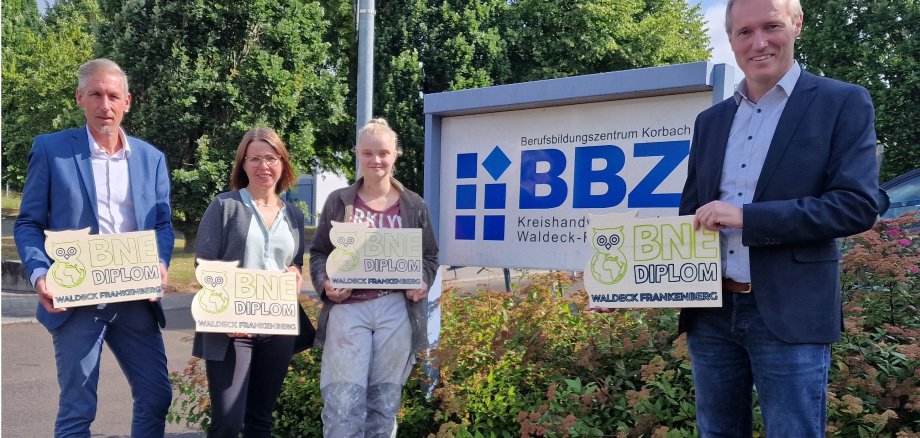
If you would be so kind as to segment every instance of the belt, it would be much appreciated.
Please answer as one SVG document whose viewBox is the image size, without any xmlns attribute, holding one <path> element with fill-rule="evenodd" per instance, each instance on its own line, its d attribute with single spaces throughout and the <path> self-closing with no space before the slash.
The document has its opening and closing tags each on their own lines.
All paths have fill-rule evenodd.
<svg viewBox="0 0 920 438">
<path fill-rule="evenodd" d="M 723 292 L 742 293 L 750 293 L 752 289 L 750 283 L 743 283 L 737 282 L 729 278 L 722 278 L 722 286 Z"/>
</svg>

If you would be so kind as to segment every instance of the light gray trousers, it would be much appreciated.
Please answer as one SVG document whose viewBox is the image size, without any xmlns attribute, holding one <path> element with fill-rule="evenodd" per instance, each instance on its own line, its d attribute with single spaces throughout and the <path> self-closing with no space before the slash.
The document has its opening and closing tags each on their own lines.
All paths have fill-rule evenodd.
<svg viewBox="0 0 920 438">
<path fill-rule="evenodd" d="M 329 314 L 322 361 L 320 385 L 324 405 L 322 413 L 324 436 L 328 438 L 353 438 L 375 437 L 388 438 L 396 436 L 396 415 L 400 406 L 402 386 L 406 382 L 414 361 L 411 352 L 411 330 L 404 293 L 394 293 L 364 302 L 334 305 Z"/>
</svg>

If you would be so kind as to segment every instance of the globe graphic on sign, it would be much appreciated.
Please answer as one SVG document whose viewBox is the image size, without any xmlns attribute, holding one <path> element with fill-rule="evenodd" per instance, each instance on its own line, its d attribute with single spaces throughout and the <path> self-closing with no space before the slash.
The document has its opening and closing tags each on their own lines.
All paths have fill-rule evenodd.
<svg viewBox="0 0 920 438">
<path fill-rule="evenodd" d="M 355 253 L 336 248 L 330 255 L 331 262 L 338 271 L 343 272 L 348 272 L 354 270 L 358 265 L 359 261 L 357 256 Z"/>
<path fill-rule="evenodd" d="M 599 283 L 608 285 L 618 283 L 625 275 L 627 271 L 627 265 L 618 255 L 606 254 L 597 251 L 591 261 L 591 270 L 594 277 Z"/>
<path fill-rule="evenodd" d="M 86 276 L 86 270 L 81 265 L 63 262 L 57 262 L 52 265 L 51 273 L 56 283 L 65 288 L 73 288 L 81 284 L 84 280 Z"/>
<path fill-rule="evenodd" d="M 230 300 L 227 293 L 221 290 L 211 289 L 203 289 L 198 296 L 198 300 L 200 307 L 209 313 L 216 314 L 224 312 L 228 307 Z"/>
</svg>

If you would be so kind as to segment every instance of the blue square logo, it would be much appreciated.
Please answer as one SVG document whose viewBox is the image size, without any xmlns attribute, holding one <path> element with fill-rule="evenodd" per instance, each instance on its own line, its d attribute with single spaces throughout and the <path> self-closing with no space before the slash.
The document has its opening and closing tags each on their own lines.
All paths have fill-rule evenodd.
<svg viewBox="0 0 920 438">
<path fill-rule="evenodd" d="M 484 215 L 483 240 L 500 241 L 504 240 L 505 230 L 505 215 Z"/>
<path fill-rule="evenodd" d="M 457 216 L 455 226 L 455 239 L 460 240 L 475 240 L 475 216 Z"/>
<path fill-rule="evenodd" d="M 476 209 L 476 185 L 471 184 L 469 185 L 457 185 L 456 209 Z"/>
<path fill-rule="evenodd" d="M 477 178 L 477 162 L 478 154 L 474 153 L 457 154 L 457 178 L 460 179 Z"/>
<path fill-rule="evenodd" d="M 485 184 L 485 196 L 484 209 L 504 209 L 506 206 L 506 184 L 500 183 L 502 184 Z"/>
</svg>

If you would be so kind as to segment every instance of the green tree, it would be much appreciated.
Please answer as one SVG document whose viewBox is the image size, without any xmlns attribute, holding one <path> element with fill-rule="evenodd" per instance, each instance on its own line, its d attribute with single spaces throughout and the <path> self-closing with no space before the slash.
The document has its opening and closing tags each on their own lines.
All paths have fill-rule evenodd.
<svg viewBox="0 0 920 438">
<path fill-rule="evenodd" d="M 375 113 L 386 117 L 399 135 L 404 154 L 396 168 L 396 176 L 411 189 L 420 192 L 423 185 L 424 133 L 423 94 L 494 85 L 500 77 L 507 76 L 507 60 L 499 29 L 496 25 L 507 2 L 501 0 L 454 0 L 433 2 L 420 0 L 386 2 L 378 8 L 375 50 Z"/>
<path fill-rule="evenodd" d="M 920 3 L 914 0 L 802 0 L 805 17 L 802 34 L 798 43 L 797 53 L 804 67 L 814 73 L 862 85 L 868 89 L 873 99 L 876 111 L 876 129 L 879 142 L 886 147 L 881 172 L 883 181 L 920 166 L 920 102 Z"/>
<path fill-rule="evenodd" d="M 316 155 L 320 168 L 337 172 L 352 180 L 354 179 L 356 165 L 353 150 L 356 132 L 357 34 L 353 2 L 346 2 L 339 0 L 319 0 L 325 13 L 324 17 L 330 24 L 324 28 L 323 41 L 329 44 L 329 69 L 346 83 L 343 107 L 345 112 L 335 122 L 323 125 L 316 133 Z M 317 210 L 323 206 L 316 206 Z"/>
<path fill-rule="evenodd" d="M 703 60 L 709 57 L 708 41 L 699 7 L 690 7 L 685 0 L 580 0 L 561 2 L 546 0 L 400 0 L 377 4 L 374 113 L 385 117 L 394 125 L 406 154 L 396 169 L 397 177 L 414 190 L 420 191 L 423 181 L 424 129 L 423 94 L 594 73 Z"/>
<path fill-rule="evenodd" d="M 95 41 L 93 31 L 102 21 L 97 0 L 61 0 L 49 9 L 44 19 L 40 19 L 35 0 L 18 1 L 3 1 L 3 95 L 2 100 L 3 180 L 19 190 L 25 181 L 27 166 L 27 155 L 34 137 L 40 134 L 82 125 L 85 121 L 82 112 L 75 102 L 75 92 L 77 84 L 77 70 L 80 64 L 92 58 Z"/>
<path fill-rule="evenodd" d="M 318 163 L 315 153 L 317 132 L 326 132 L 343 119 L 345 80 L 337 73 L 338 60 L 329 58 L 329 44 L 322 39 L 329 24 L 319 2 L 299 0 L 178 0 L 128 1 L 106 0 L 104 9 L 114 22 L 101 33 L 102 51 L 122 66 L 132 81 L 133 109 L 125 124 L 133 133 L 150 141 L 166 153 L 172 176 L 174 226 L 186 235 L 186 251 L 193 251 L 199 221 L 210 199 L 227 188 L 235 150 L 244 132 L 257 125 L 273 127 L 285 141 L 297 171 L 311 171 Z"/>
<path fill-rule="evenodd" d="M 699 5 L 691 7 L 686 0 L 582 0 L 563 2 L 548 0 L 521 0 L 512 3 L 507 29 L 509 44 L 509 58 L 513 67 L 511 79 L 518 82 L 705 60 L 709 57 L 709 43 Z"/>
</svg>

